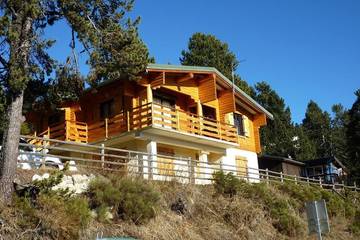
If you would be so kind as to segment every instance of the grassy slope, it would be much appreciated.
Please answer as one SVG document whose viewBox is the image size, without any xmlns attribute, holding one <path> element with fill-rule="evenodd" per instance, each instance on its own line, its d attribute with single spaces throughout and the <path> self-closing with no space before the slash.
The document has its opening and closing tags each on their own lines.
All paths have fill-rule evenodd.
<svg viewBox="0 0 360 240">
<path fill-rule="evenodd" d="M 360 239 L 360 235 L 352 235 L 348 228 L 353 224 L 356 208 L 359 204 L 360 195 L 348 195 L 346 201 L 337 195 L 318 188 L 296 185 L 288 183 L 282 185 L 274 184 L 270 185 L 241 183 L 237 195 L 231 198 L 216 193 L 214 186 L 200 186 L 184 185 L 173 182 L 150 182 L 151 186 L 160 193 L 160 206 L 156 208 L 156 217 L 141 225 L 136 225 L 128 221 L 116 220 L 106 223 L 92 219 L 88 225 L 80 233 L 81 239 L 95 239 L 96 233 L 102 232 L 107 236 L 131 236 L 141 239 L 230 239 L 316 239 L 307 235 L 307 228 L 306 217 L 304 213 L 304 202 L 308 200 L 326 198 L 330 215 L 331 233 L 323 239 Z M 6 224 L 0 228 L 0 235 L 5 239 L 61 239 L 59 235 L 55 235 L 49 230 L 40 236 L 38 232 L 38 224 L 28 224 L 24 220 L 24 210 L 14 206 L 10 207 L 0 206 L 0 216 Z M 55 224 L 66 228 L 75 224 L 67 219 L 63 213 L 69 211 L 59 203 L 57 208 L 44 206 L 47 212 L 41 212 L 39 218 L 45 226 Z M 170 206 L 180 198 L 185 202 L 186 208 L 185 214 L 179 214 L 171 210 Z M 46 198 L 41 204 L 47 204 Z M 59 219 L 54 218 L 55 214 Z"/>
</svg>

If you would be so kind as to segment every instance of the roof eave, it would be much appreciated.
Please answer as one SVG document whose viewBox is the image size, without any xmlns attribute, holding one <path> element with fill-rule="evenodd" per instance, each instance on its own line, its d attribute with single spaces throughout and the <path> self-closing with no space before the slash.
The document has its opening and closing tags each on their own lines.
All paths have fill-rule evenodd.
<svg viewBox="0 0 360 240">
<path fill-rule="evenodd" d="M 234 87 L 235 92 L 239 94 L 239 95 L 243 97 L 253 106 L 259 111 L 264 113 L 266 116 L 272 120 L 274 119 L 273 115 L 258 103 L 251 97 L 235 85 L 233 86 L 233 84 L 230 80 L 214 67 L 207 67 L 193 66 L 177 65 L 155 64 L 148 64 L 147 69 L 148 70 L 152 69 L 157 70 L 161 70 L 190 71 L 194 71 L 205 72 L 214 73 L 220 77 L 222 79 L 229 85 Z"/>
</svg>

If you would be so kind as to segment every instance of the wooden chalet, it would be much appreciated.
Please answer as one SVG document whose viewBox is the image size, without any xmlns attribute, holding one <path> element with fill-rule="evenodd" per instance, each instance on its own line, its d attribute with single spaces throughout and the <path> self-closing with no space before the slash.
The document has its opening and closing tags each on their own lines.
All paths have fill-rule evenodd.
<svg viewBox="0 0 360 240">
<path fill-rule="evenodd" d="M 87 90 L 81 97 L 79 101 L 65 104 L 56 111 L 32 112 L 27 117 L 27 122 L 31 124 L 37 136 L 45 136 L 52 139 L 99 145 L 103 144 L 108 147 L 120 148 L 139 151 L 145 151 L 151 154 L 159 154 L 192 158 L 211 164 L 213 162 L 258 168 L 257 154 L 261 149 L 259 133 L 260 127 L 266 125 L 267 118 L 272 118 L 272 114 L 238 88 L 228 79 L 215 68 L 207 67 L 181 66 L 150 64 L 138 82 L 121 79 L 117 81 L 105 82 L 99 87 Z"/>
</svg>

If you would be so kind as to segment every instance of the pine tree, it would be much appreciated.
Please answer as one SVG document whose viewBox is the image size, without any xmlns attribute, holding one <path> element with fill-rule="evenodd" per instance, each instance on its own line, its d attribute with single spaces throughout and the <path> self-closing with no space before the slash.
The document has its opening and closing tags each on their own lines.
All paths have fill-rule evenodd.
<svg viewBox="0 0 360 240">
<path fill-rule="evenodd" d="M 332 106 L 333 117 L 331 121 L 331 151 L 332 155 L 344 162 L 348 159 L 348 147 L 346 139 L 347 138 L 346 133 L 346 127 L 348 123 L 349 119 L 348 112 L 341 104 L 336 104 Z"/>
<path fill-rule="evenodd" d="M 54 42 L 44 39 L 43 32 L 45 28 L 63 18 L 70 26 L 79 42 L 81 43 L 89 57 L 90 73 L 87 78 L 91 85 L 111 79 L 127 78 L 136 80 L 139 73 L 145 70 L 148 59 L 148 53 L 146 47 L 138 37 L 137 30 L 138 19 L 132 21 L 126 18 L 125 14 L 132 9 L 134 0 L 95 1 L 91 0 L 58 0 L 54 1 L 36 0 L 7 0 L 0 2 L 0 80 L 6 101 L 6 114 L 0 165 L 0 198 L 5 201 L 10 201 L 13 189 L 13 179 L 15 175 L 20 129 L 24 118 L 22 114 L 25 93 L 29 92 L 31 97 L 34 89 L 28 89 L 38 83 L 44 83 L 51 74 L 55 68 L 54 62 L 46 50 L 52 46 Z"/>
<path fill-rule="evenodd" d="M 347 125 L 347 129 L 346 133 L 347 137 L 347 141 L 349 152 L 349 158 L 347 162 L 347 166 L 349 167 L 350 171 L 350 176 L 352 180 L 360 184 L 360 88 L 355 93 L 357 98 L 349 111 L 349 121 Z"/>
<path fill-rule="evenodd" d="M 312 142 L 304 132 L 303 127 L 300 125 L 296 125 L 294 129 L 294 136 L 295 134 L 293 141 L 295 147 L 293 155 L 294 155 L 296 160 L 302 161 L 312 159 L 314 159 L 316 155 L 316 151 L 315 146 Z"/>
<path fill-rule="evenodd" d="M 267 154 L 287 157 L 295 152 L 293 140 L 294 140 L 294 132 L 293 125 L 291 119 L 291 113 L 289 107 L 286 107 L 284 99 L 279 96 L 266 82 L 260 82 L 255 85 L 256 95 L 256 100 L 264 107 L 273 114 L 274 118 L 273 120 L 268 122 L 267 125 L 261 128 L 261 133 L 262 153 Z"/>
<path fill-rule="evenodd" d="M 331 120 L 330 116 L 327 112 L 322 110 L 315 102 L 311 100 L 308 104 L 304 119 L 303 120 L 302 125 L 304 132 L 310 140 L 314 145 L 316 154 L 315 155 L 316 158 L 328 157 L 332 155 L 331 150 L 331 128 L 330 124 Z"/>
<path fill-rule="evenodd" d="M 189 40 L 188 49 L 181 52 L 181 56 L 180 61 L 182 65 L 214 67 L 231 80 L 233 77 L 233 73 L 236 72 L 239 62 L 236 58 L 235 54 L 230 50 L 228 44 L 223 42 L 218 39 L 213 35 L 200 33 L 195 33 Z M 236 85 L 246 93 L 251 96 L 253 96 L 254 92 L 253 88 L 248 85 L 246 81 L 242 80 L 240 76 L 234 73 L 234 81 Z"/>
</svg>

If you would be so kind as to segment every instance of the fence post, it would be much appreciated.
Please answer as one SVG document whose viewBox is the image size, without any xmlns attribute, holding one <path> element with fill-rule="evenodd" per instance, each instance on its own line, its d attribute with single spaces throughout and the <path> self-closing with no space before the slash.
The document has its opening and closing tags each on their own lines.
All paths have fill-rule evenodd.
<svg viewBox="0 0 360 240">
<path fill-rule="evenodd" d="M 285 182 L 284 181 L 283 176 L 283 172 L 280 172 L 280 175 L 281 183 Z"/>
<path fill-rule="evenodd" d="M 343 191 L 345 188 L 345 184 L 343 179 L 342 181 L 342 185 Z"/>
<path fill-rule="evenodd" d="M 269 184 L 269 174 L 268 169 L 267 167 L 265 171 L 266 175 L 266 183 Z"/>
<path fill-rule="evenodd" d="M 222 140 L 222 136 L 221 125 L 220 121 L 218 121 L 217 124 L 219 136 L 219 139 Z"/>
<path fill-rule="evenodd" d="M 176 109 L 176 119 L 177 129 L 179 132 L 180 128 L 180 118 L 178 109 Z"/>
<path fill-rule="evenodd" d="M 151 124 L 153 127 L 154 123 L 154 105 L 155 104 L 151 103 Z"/>
<path fill-rule="evenodd" d="M 320 176 L 319 178 L 319 184 L 322 189 L 322 180 Z"/>
<path fill-rule="evenodd" d="M 108 136 L 108 118 L 105 118 L 105 137 L 107 140 Z"/>
<path fill-rule="evenodd" d="M 357 190 L 357 186 L 356 181 L 354 181 L 354 185 L 355 193 Z"/>
<path fill-rule="evenodd" d="M 130 131 L 130 119 L 129 110 L 127 110 L 126 113 L 126 125 L 127 131 Z"/>
<path fill-rule="evenodd" d="M 43 144 L 42 149 L 42 156 L 41 167 L 44 168 L 46 164 L 46 156 L 45 156 L 47 152 L 47 142 L 45 141 L 46 135 L 42 137 L 43 139 L 42 146 Z"/>
<path fill-rule="evenodd" d="M 309 178 L 308 175 L 306 180 L 308 185 L 310 185 L 309 180 Z"/>
<path fill-rule="evenodd" d="M 104 168 L 105 162 L 104 164 L 105 160 L 105 151 L 104 144 L 101 144 L 101 153 L 100 151 L 101 155 L 101 167 Z"/>
<path fill-rule="evenodd" d="M 89 139 L 88 129 L 88 125 L 86 122 L 86 142 L 87 144 L 89 142 L 88 137 Z"/>
<path fill-rule="evenodd" d="M 153 153 L 151 153 L 148 158 L 148 178 L 149 180 L 153 180 L 153 167 L 155 156 Z"/>
<path fill-rule="evenodd" d="M 192 160 L 190 156 L 188 159 L 188 167 L 189 179 L 189 183 L 192 184 L 193 182 L 193 175 Z"/>
<path fill-rule="evenodd" d="M 294 175 L 294 179 L 296 186 L 298 184 L 297 177 L 298 176 Z"/>
</svg>

